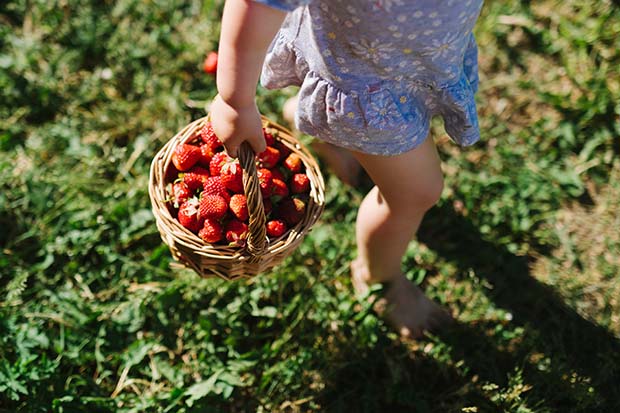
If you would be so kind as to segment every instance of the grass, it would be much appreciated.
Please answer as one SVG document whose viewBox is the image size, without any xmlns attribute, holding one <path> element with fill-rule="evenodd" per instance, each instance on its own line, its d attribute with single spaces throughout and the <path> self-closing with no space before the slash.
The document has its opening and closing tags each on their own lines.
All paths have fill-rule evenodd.
<svg viewBox="0 0 620 413">
<path fill-rule="evenodd" d="M 353 299 L 347 265 L 355 253 L 353 226 L 356 206 L 368 188 L 344 187 L 327 169 L 327 208 L 321 220 L 296 253 L 275 270 L 247 283 L 200 279 L 189 270 L 170 269 L 171 258 L 154 225 L 147 192 L 148 167 L 155 152 L 182 126 L 203 114 L 205 105 L 215 93 L 214 80 L 199 70 L 203 55 L 216 47 L 221 1 L 11 1 L 0 4 L 0 403 L 1 412 L 206 412 L 239 411 L 276 412 L 340 411 L 467 412 L 611 412 L 620 410 L 620 269 L 619 206 L 620 192 L 620 12 L 615 1 L 486 2 L 476 32 L 480 45 L 481 87 L 478 98 L 483 141 L 464 150 L 451 143 L 438 122 L 433 126 L 447 179 L 441 202 L 429 212 L 402 266 L 410 277 L 457 316 L 454 329 L 413 342 L 399 340 L 365 303 Z M 295 91 L 259 90 L 259 104 L 264 113 L 279 121 L 282 102 Z"/>
</svg>

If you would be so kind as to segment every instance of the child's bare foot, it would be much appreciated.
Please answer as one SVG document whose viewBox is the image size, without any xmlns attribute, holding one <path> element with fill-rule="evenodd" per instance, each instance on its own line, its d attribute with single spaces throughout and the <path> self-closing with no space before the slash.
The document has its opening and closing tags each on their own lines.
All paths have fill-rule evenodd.
<svg viewBox="0 0 620 413">
<path fill-rule="evenodd" d="M 425 296 L 423 292 L 402 274 L 389 282 L 383 297 L 377 300 L 374 306 L 375 311 L 386 318 L 386 320 L 401 336 L 409 338 L 420 338 L 425 331 L 434 331 L 453 321 L 451 315 L 443 308 Z M 351 273 L 353 286 L 358 294 L 363 295 L 367 293 L 369 289 L 367 269 L 356 259 L 351 264 Z"/>
</svg>

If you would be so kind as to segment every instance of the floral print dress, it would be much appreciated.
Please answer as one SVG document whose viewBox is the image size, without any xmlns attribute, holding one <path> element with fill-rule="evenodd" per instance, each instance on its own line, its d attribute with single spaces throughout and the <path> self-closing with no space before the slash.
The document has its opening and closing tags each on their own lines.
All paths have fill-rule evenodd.
<svg viewBox="0 0 620 413">
<path fill-rule="evenodd" d="M 448 135 L 459 145 L 468 146 L 480 139 L 474 94 L 478 87 L 477 47 L 472 31 L 482 6 L 482 0 L 255 0 L 261 3 L 290 12 L 269 49 L 261 76 L 261 84 L 268 88 L 279 88 L 291 85 L 300 86 L 296 125 L 303 132 L 339 146 L 369 154 L 396 155 L 415 148 L 427 137 L 431 118 L 435 115 L 442 115 Z"/>
</svg>

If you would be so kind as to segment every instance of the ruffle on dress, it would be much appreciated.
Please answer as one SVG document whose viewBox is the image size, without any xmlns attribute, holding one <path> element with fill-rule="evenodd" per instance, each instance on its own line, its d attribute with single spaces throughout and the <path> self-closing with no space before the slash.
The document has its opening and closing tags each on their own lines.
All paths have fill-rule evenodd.
<svg viewBox="0 0 620 413">
<path fill-rule="evenodd" d="M 464 56 L 463 69 L 455 82 L 439 85 L 414 79 L 407 79 L 399 81 L 377 79 L 377 81 L 345 88 L 311 69 L 301 54 L 297 52 L 292 42 L 279 35 L 274 42 L 267 56 L 261 77 L 261 85 L 271 89 L 295 85 L 299 86 L 299 101 L 295 119 L 297 128 L 304 133 L 345 148 L 375 155 L 396 155 L 409 151 L 423 142 L 429 133 L 431 119 L 435 114 L 443 117 L 446 131 L 453 141 L 462 146 L 469 146 L 480 139 L 478 120 L 474 95 L 478 86 L 477 63 L 477 49 L 473 36 Z"/>
</svg>

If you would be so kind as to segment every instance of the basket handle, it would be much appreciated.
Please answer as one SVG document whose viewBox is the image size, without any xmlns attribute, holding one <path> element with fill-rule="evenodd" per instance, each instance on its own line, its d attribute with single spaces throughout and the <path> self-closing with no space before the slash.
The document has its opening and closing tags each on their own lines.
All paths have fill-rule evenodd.
<svg viewBox="0 0 620 413">
<path fill-rule="evenodd" d="M 239 149 L 238 158 L 243 171 L 243 184 L 246 197 L 249 217 L 248 234 L 246 249 L 250 255 L 250 259 L 255 259 L 259 257 L 266 248 L 266 219 L 258 175 L 255 160 L 255 154 L 252 148 L 248 142 L 243 142 Z"/>
</svg>

